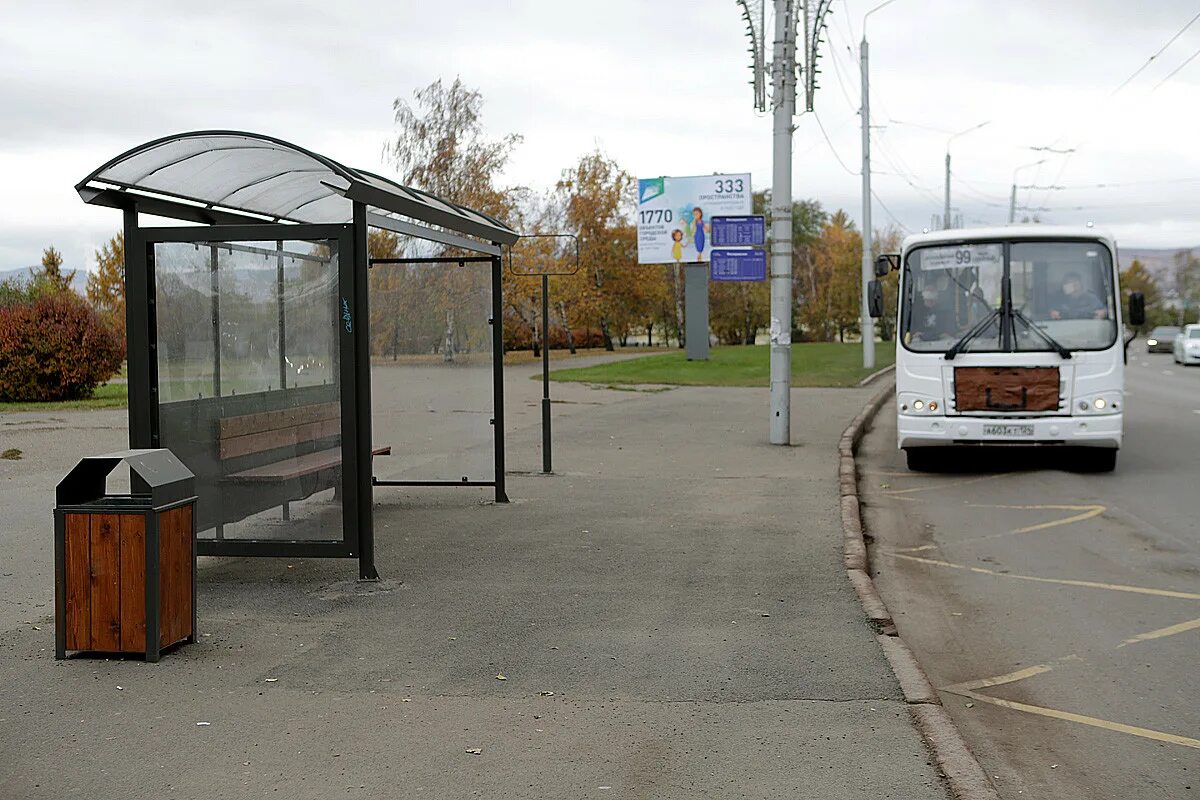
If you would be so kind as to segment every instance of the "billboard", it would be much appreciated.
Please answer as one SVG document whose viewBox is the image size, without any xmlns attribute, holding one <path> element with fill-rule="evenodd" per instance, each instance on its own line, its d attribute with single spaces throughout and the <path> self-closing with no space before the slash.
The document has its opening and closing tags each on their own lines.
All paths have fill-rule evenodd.
<svg viewBox="0 0 1200 800">
<path fill-rule="evenodd" d="M 751 185 L 749 172 L 687 177 L 662 177 L 638 180 L 637 220 L 639 264 L 688 263 L 709 263 L 712 245 L 711 218 L 715 216 L 737 216 L 751 214 Z"/>
</svg>

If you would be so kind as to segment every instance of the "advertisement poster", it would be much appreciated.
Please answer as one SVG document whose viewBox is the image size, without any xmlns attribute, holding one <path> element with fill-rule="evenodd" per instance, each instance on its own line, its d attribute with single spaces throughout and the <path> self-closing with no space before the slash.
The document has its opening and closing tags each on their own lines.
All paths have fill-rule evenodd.
<svg viewBox="0 0 1200 800">
<path fill-rule="evenodd" d="M 638 180 L 638 264 L 689 263 L 706 263 L 710 261 L 712 244 L 711 217 L 749 215 L 752 203 L 750 173 L 684 177 L 662 177 Z"/>
</svg>

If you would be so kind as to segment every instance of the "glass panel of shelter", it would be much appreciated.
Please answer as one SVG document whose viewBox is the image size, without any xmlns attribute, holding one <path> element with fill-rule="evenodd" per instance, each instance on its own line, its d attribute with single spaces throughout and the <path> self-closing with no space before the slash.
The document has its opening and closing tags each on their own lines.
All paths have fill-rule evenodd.
<svg viewBox="0 0 1200 800">
<path fill-rule="evenodd" d="M 159 445 L 170 449 L 196 474 L 198 537 L 207 538 L 339 542 L 343 541 L 341 392 L 339 366 L 339 256 L 337 240 L 151 243 L 156 290 Z"/>
<path fill-rule="evenodd" d="M 372 323 L 372 419 L 376 440 L 393 446 L 396 457 L 375 459 L 372 467 L 378 480 L 446 482 L 487 482 L 495 480 L 495 446 L 493 381 L 492 276 L 490 263 L 445 261 L 436 263 L 374 264 L 371 269 L 370 296 Z"/>
</svg>

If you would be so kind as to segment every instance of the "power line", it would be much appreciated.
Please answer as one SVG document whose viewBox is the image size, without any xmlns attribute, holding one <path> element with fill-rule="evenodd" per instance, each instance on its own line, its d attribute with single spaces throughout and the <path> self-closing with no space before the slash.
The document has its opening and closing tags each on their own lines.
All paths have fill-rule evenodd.
<svg viewBox="0 0 1200 800">
<path fill-rule="evenodd" d="M 911 230 L 900 221 L 890 210 L 875 191 L 872 189 L 871 194 L 873 198 L 879 205 L 893 222 L 905 233 L 911 233 Z"/>
<path fill-rule="evenodd" d="M 1158 50 L 1152 55 L 1133 73 L 1110 93 L 1109 97 L 1114 96 L 1133 80 L 1200 18 L 1200 13 L 1197 13 Z M 1187 60 L 1190 61 L 1196 56 L 1194 55 Z M 1183 65 L 1176 69 L 1177 72 Z M 1199 50 L 1196 54 L 1200 54 Z"/>
<path fill-rule="evenodd" d="M 818 114 L 814 111 L 812 115 L 816 120 L 818 126 L 831 152 L 837 161 L 846 172 L 853 176 L 860 176 L 862 173 L 851 170 L 846 164 L 836 150 L 822 123 Z"/>
<path fill-rule="evenodd" d="M 1198 56 L 1200 56 L 1200 49 L 1193 53 L 1193 54 L 1158 83 L 1151 91 L 1151 94 L 1159 88 L 1190 63 Z"/>
</svg>

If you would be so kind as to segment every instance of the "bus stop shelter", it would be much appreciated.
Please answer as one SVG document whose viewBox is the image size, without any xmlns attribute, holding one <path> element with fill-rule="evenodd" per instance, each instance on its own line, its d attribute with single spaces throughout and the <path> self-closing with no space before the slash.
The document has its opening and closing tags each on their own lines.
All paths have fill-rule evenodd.
<svg viewBox="0 0 1200 800">
<path fill-rule="evenodd" d="M 494 458 L 496 499 L 504 502 L 501 251 L 519 236 L 500 220 L 269 136 L 235 131 L 203 131 L 174 135 L 142 144 L 103 164 L 75 187 L 85 203 L 122 209 L 124 217 L 130 448 L 170 448 L 196 474 L 198 554 L 229 556 L 356 557 L 361 578 L 377 578 L 374 560 L 372 459 L 392 457 L 389 446 L 372 438 L 368 229 L 374 227 L 437 243 L 442 255 L 420 261 L 491 262 Z M 189 223 L 178 227 L 143 225 L 146 215 Z"/>
</svg>

